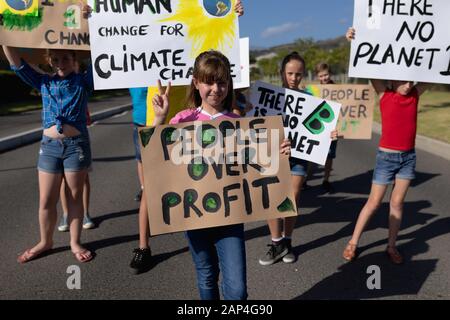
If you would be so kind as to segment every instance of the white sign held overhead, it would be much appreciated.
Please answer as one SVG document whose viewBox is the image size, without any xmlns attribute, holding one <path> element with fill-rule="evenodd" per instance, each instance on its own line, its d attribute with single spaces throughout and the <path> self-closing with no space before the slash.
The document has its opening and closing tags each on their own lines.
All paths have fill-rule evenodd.
<svg viewBox="0 0 450 320">
<path fill-rule="evenodd" d="M 349 76 L 352 77 L 440 83 L 450 84 L 450 21 L 448 17 L 450 10 L 450 1 L 446 0 L 369 0 L 369 1 L 354 1 L 354 17 L 353 26 L 356 30 L 355 38 L 352 42 L 349 66 Z"/>
<path fill-rule="evenodd" d="M 93 10 L 92 15 L 89 19 L 91 54 L 94 73 L 94 84 L 96 89 L 107 89 L 152 86 L 160 79 L 164 85 L 171 81 L 173 85 L 187 85 L 191 82 L 194 60 L 200 53 L 212 49 L 220 51 L 227 56 L 232 66 L 233 81 L 240 82 L 239 30 L 237 14 L 233 11 L 236 0 L 132 0 L 128 1 L 88 0 Z"/>
</svg>

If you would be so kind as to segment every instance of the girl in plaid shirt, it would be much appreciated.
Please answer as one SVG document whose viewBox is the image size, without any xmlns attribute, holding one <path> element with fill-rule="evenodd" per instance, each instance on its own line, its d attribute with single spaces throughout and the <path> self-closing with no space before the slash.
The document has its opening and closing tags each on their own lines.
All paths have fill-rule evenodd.
<svg viewBox="0 0 450 320">
<path fill-rule="evenodd" d="M 55 73 L 51 75 L 39 72 L 22 59 L 16 48 L 2 46 L 13 71 L 25 82 L 40 91 L 42 96 L 42 124 L 44 129 L 39 153 L 38 168 L 40 201 L 39 208 L 40 241 L 33 247 L 24 251 L 16 260 L 20 263 L 25 263 L 40 256 L 53 248 L 53 235 L 57 218 L 56 206 L 62 179 L 66 180 L 68 191 L 68 219 L 70 227 L 70 245 L 75 258 L 80 262 L 87 262 L 93 258 L 93 254 L 81 245 L 80 240 L 83 215 L 83 204 L 82 200 L 83 186 L 91 160 L 90 142 L 87 127 L 87 119 L 86 114 L 88 97 L 93 89 L 92 71 L 90 67 L 86 73 L 76 73 L 76 56 L 74 50 L 48 50 L 48 61 Z"/>
</svg>

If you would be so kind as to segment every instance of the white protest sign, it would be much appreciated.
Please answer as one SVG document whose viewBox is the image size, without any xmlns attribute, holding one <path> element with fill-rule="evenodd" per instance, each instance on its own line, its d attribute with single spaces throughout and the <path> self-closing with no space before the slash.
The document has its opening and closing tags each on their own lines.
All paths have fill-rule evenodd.
<svg viewBox="0 0 450 320">
<path fill-rule="evenodd" d="M 233 84 L 233 88 L 235 89 L 239 89 L 246 88 L 250 87 L 250 73 L 249 50 L 249 38 L 241 38 L 240 41 L 240 56 L 241 70 L 240 68 L 241 74 L 241 80 L 238 82 L 234 81 Z"/>
<path fill-rule="evenodd" d="M 200 53 L 212 49 L 218 50 L 228 57 L 232 66 L 233 81 L 240 82 L 239 32 L 238 17 L 234 10 L 235 0 L 129 0 L 125 1 L 107 0 L 88 0 L 93 10 L 92 16 L 89 20 L 91 51 L 95 89 L 107 89 L 152 86 L 160 79 L 164 85 L 171 81 L 173 85 L 187 85 L 191 82 L 194 60 Z"/>
<path fill-rule="evenodd" d="M 450 83 L 450 1 L 446 0 L 368 0 L 368 1 L 354 1 L 354 18 L 353 25 L 356 30 L 355 38 L 352 42 L 349 65 L 349 77 L 355 77 L 439 83 Z"/>
<path fill-rule="evenodd" d="M 335 129 L 339 115 L 341 105 L 335 102 L 329 101 L 297 91 L 279 87 L 258 81 L 251 86 L 250 101 L 254 107 L 246 116 L 256 116 L 283 115 L 283 123 L 285 131 L 285 136 L 291 140 L 291 156 L 324 165 L 327 157 L 331 142 L 330 133 Z"/>
</svg>

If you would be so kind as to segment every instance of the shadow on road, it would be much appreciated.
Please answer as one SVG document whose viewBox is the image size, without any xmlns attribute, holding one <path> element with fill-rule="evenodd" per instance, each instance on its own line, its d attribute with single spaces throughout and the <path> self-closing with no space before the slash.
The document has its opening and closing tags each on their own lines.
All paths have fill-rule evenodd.
<svg viewBox="0 0 450 320">
<path fill-rule="evenodd" d="M 300 215 L 297 221 L 295 228 L 301 228 L 306 225 L 318 223 L 347 222 L 351 222 L 335 233 L 324 236 L 302 245 L 293 248 L 294 252 L 298 254 L 302 254 L 310 250 L 313 250 L 344 238 L 350 238 L 352 234 L 360 208 L 364 205 L 366 199 L 346 199 L 330 204 L 331 199 L 324 199 L 325 205 L 313 212 L 305 216 Z M 402 222 L 402 229 L 407 229 L 414 226 L 426 224 L 430 220 L 437 216 L 436 215 L 420 212 L 424 209 L 431 207 L 430 201 L 424 201 L 406 202 L 404 205 L 404 218 Z M 368 225 L 365 231 L 380 229 L 386 229 L 386 237 L 387 239 L 388 221 L 389 203 L 383 203 Z"/>
<path fill-rule="evenodd" d="M 329 276 L 316 284 L 304 293 L 294 298 L 294 300 L 327 299 L 339 300 L 340 299 L 372 299 L 386 297 L 405 295 L 414 295 L 418 293 L 428 277 L 435 270 L 437 259 L 406 262 L 405 265 L 400 266 L 390 263 L 384 252 L 376 252 L 360 258 L 353 262 L 344 264 L 339 267 L 339 271 Z M 368 279 L 373 273 L 367 271 L 369 266 L 378 266 L 380 269 L 380 275 L 381 289 L 370 290 L 367 285 Z"/>
<path fill-rule="evenodd" d="M 127 216 L 129 215 L 138 214 L 138 209 L 131 209 L 131 210 L 115 212 L 113 213 L 109 213 L 98 216 L 92 217 L 92 220 L 96 226 L 95 228 L 98 228 L 101 224 L 102 222 L 106 220 L 118 218 Z"/>
<path fill-rule="evenodd" d="M 293 299 L 365 299 L 386 297 L 404 295 L 416 295 L 419 291 L 430 274 L 435 270 L 438 259 L 420 260 L 410 260 L 416 255 L 427 252 L 429 249 L 428 240 L 450 233 L 450 218 L 443 218 L 432 222 L 427 225 L 409 233 L 399 236 L 399 241 L 409 239 L 409 241 L 398 246 L 405 258 L 405 264 L 398 266 L 390 263 L 384 252 L 373 253 L 363 256 L 359 256 L 354 262 L 343 264 L 338 271 L 318 283 L 303 294 Z M 372 273 L 367 273 L 367 268 L 372 265 L 379 266 L 381 271 L 381 290 L 369 290 L 367 286 L 367 280 Z M 371 248 L 386 244 L 386 240 L 380 240 L 364 247 L 360 248 L 361 252 Z"/>
</svg>

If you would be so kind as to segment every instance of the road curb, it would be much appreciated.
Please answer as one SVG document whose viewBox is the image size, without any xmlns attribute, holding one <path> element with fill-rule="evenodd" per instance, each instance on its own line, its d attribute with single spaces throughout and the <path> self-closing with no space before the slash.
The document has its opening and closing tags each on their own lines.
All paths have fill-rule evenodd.
<svg viewBox="0 0 450 320">
<path fill-rule="evenodd" d="M 447 160 L 450 160 L 450 144 L 437 140 L 423 136 L 417 134 L 416 139 L 416 148 L 433 154 L 437 156 L 441 157 Z M 378 134 L 381 134 L 381 124 L 377 123 L 378 122 L 373 122 L 372 131 Z"/>
<path fill-rule="evenodd" d="M 37 128 L 25 132 L 5 137 L 0 139 L 0 153 L 22 146 L 30 144 L 40 140 L 42 137 L 42 128 Z M 118 106 L 95 112 L 91 114 L 91 120 L 92 122 L 104 119 L 123 112 L 128 111 L 132 109 L 132 104 L 127 104 Z"/>
</svg>

